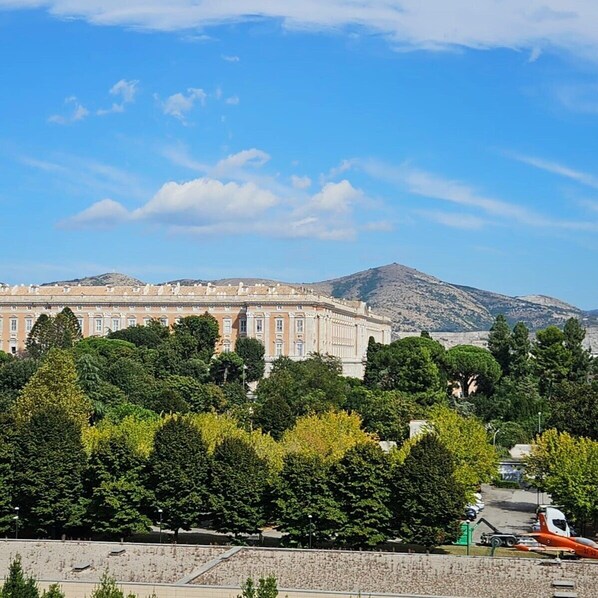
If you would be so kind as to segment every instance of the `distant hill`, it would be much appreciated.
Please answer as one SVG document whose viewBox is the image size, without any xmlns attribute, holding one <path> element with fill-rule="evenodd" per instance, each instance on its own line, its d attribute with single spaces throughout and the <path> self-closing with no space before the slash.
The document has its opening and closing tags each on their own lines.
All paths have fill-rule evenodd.
<svg viewBox="0 0 598 598">
<path fill-rule="evenodd" d="M 534 330 L 551 325 L 562 326 L 569 317 L 576 317 L 582 320 L 585 326 L 598 326 L 598 310 L 586 312 L 555 298 L 542 295 L 531 295 L 512 297 L 472 287 L 452 284 L 398 263 L 394 263 L 325 281 L 308 283 L 284 283 L 310 288 L 319 293 L 339 298 L 365 301 L 377 312 L 392 319 L 394 337 L 401 332 L 417 332 L 423 330 L 449 332 L 487 331 L 498 314 L 503 313 L 511 324 L 521 320 Z M 146 283 L 119 273 L 108 273 L 101 275 L 47 284 L 92 285 L 140 285 Z M 215 280 L 193 279 L 188 278 L 171 281 L 167 284 L 191 285 L 195 284 L 236 285 L 242 282 L 246 285 L 261 284 L 275 284 L 282 281 L 259 278 L 227 278 Z"/>
<path fill-rule="evenodd" d="M 74 286 L 78 285 L 85 286 L 102 286 L 106 285 L 121 286 L 131 286 L 142 285 L 146 284 L 138 279 L 119 273 L 106 273 L 100 275 L 68 280 L 43 283 L 42 286 L 63 285 L 67 285 Z"/>
</svg>

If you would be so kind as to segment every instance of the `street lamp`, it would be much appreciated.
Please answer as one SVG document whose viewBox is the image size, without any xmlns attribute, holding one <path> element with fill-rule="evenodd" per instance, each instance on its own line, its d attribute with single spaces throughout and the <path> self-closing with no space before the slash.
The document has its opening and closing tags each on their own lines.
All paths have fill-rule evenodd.
<svg viewBox="0 0 598 598">
<path fill-rule="evenodd" d="M 541 432 L 541 422 L 542 412 L 538 412 L 538 433 L 540 436 Z"/>
<path fill-rule="evenodd" d="M 494 432 L 493 437 L 493 445 L 494 447 L 496 443 L 496 439 L 497 435 L 500 431 L 500 429 L 496 429 Z"/>
<path fill-rule="evenodd" d="M 17 506 L 13 509 L 15 510 L 15 514 L 13 518 L 15 522 L 15 540 L 18 540 L 19 522 L 19 509 L 21 509 Z"/>
<path fill-rule="evenodd" d="M 312 514 L 310 514 L 308 515 L 309 523 L 309 543 L 308 545 L 310 550 L 312 547 Z"/>
<path fill-rule="evenodd" d="M 162 543 L 162 535 L 163 517 L 163 510 L 162 508 L 158 508 L 159 520 L 159 542 Z"/>
</svg>

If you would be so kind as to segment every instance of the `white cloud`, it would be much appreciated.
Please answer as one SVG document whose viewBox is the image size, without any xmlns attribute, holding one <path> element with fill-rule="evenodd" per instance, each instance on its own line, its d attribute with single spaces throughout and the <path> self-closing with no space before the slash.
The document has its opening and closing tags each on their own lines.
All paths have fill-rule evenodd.
<svg viewBox="0 0 598 598">
<path fill-rule="evenodd" d="M 199 88 L 188 88 L 186 93 L 177 93 L 170 96 L 163 102 L 162 106 L 164 114 L 172 116 L 184 122 L 187 114 L 192 110 L 198 101 L 201 106 L 205 106 L 207 95 L 203 89 Z"/>
<path fill-rule="evenodd" d="M 312 197 L 309 203 L 309 209 L 319 211 L 330 212 L 340 214 L 349 212 L 353 205 L 360 201 L 364 196 L 363 192 L 354 188 L 348 180 L 344 179 L 338 183 L 327 183 L 321 190 Z"/>
<path fill-rule="evenodd" d="M 129 212 L 119 203 L 111 199 L 104 199 L 93 204 L 89 207 L 78 214 L 59 223 L 59 226 L 63 228 L 75 228 L 79 229 L 90 228 L 97 228 L 104 229 L 111 228 L 123 222 L 129 218 Z"/>
<path fill-rule="evenodd" d="M 270 161 L 271 156 L 263 150 L 251 148 L 228 156 L 217 163 L 211 172 L 217 176 L 223 176 L 228 175 L 244 167 L 248 167 L 258 168 Z"/>
<path fill-rule="evenodd" d="M 416 213 L 426 218 L 442 225 L 454 228 L 469 230 L 476 230 L 482 228 L 489 223 L 485 220 L 474 215 L 463 213 L 457 213 L 438 211 L 430 211 L 420 210 Z"/>
<path fill-rule="evenodd" d="M 83 120 L 89 115 L 89 110 L 82 105 L 75 96 L 70 96 L 65 99 L 65 104 L 73 106 L 71 113 L 65 116 L 56 114 L 49 117 L 48 122 L 56 124 L 64 125 Z"/>
<path fill-rule="evenodd" d="M 538 47 L 536 46 L 532 48 L 528 59 L 528 63 L 533 63 L 537 61 L 540 57 L 542 53 L 542 50 Z"/>
<path fill-rule="evenodd" d="M 114 102 L 109 109 L 97 109 L 96 114 L 101 116 L 112 113 L 120 113 L 124 112 L 126 104 L 133 103 L 138 90 L 138 80 L 134 80 L 128 81 L 124 79 L 121 79 L 110 88 L 109 93 L 121 99 L 120 103 Z"/>
<path fill-rule="evenodd" d="M 576 170 L 556 162 L 536 157 L 517 154 L 508 154 L 514 159 L 537 168 L 569 179 L 591 188 L 598 189 L 598 177 L 581 171 Z"/>
<path fill-rule="evenodd" d="M 303 176 L 291 175 L 291 183 L 294 189 L 306 189 L 310 187 L 312 183 L 311 179 L 307 176 Z"/>
<path fill-rule="evenodd" d="M 231 96 L 226 99 L 225 102 L 228 105 L 238 105 L 240 101 L 239 97 L 237 96 Z"/>
<path fill-rule="evenodd" d="M 221 56 L 223 60 L 228 62 L 235 63 L 239 62 L 240 60 L 239 56 L 233 55 L 223 55 Z"/>
<path fill-rule="evenodd" d="M 261 18 L 279 19 L 288 29 L 334 30 L 349 28 L 353 31 L 360 28 L 385 35 L 398 48 L 420 48 L 436 50 L 453 46 L 483 49 L 500 47 L 512 49 L 557 48 L 594 58 L 598 47 L 598 3 L 587 0 L 504 0 L 478 0 L 474 2 L 467 0 L 364 0 L 360 2 L 353 0 L 276 0 L 234 0 L 216 3 L 204 0 L 127 0 L 126 6 L 115 0 L 23 0 L 18 3 L 13 0 L 0 0 L 0 7 L 43 7 L 59 18 L 71 17 L 84 19 L 98 25 L 118 25 L 165 31 L 190 30 Z"/>
</svg>

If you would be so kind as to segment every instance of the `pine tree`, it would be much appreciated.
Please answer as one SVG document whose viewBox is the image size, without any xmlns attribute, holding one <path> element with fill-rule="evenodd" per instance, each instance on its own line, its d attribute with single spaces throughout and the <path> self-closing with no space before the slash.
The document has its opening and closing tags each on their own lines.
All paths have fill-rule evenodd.
<svg viewBox="0 0 598 598">
<path fill-rule="evenodd" d="M 511 351 L 511 330 L 504 315 L 499 314 L 496 318 L 490 330 L 488 341 L 488 348 L 490 352 L 494 357 L 501 367 L 503 375 L 508 375 L 510 371 Z"/>
<path fill-rule="evenodd" d="M 571 358 L 570 371 L 568 377 L 569 381 L 581 383 L 587 382 L 589 377 L 591 360 L 591 352 L 583 347 L 583 341 L 586 335 L 586 331 L 581 325 L 578 319 L 574 318 L 569 318 L 565 324 L 563 331 L 565 348 L 569 351 Z"/>
<path fill-rule="evenodd" d="M 9 571 L 1 590 L 0 595 L 4 598 L 39 598 L 39 591 L 35 580 L 32 576 L 26 578 L 22 568 L 21 557 L 17 554 L 9 566 Z"/>
<path fill-rule="evenodd" d="M 452 542 L 458 537 L 460 520 L 465 504 L 465 490 L 455 481 L 453 461 L 450 453 L 434 434 L 430 433 L 423 436 L 411 449 L 403 464 L 393 468 L 391 485 L 392 491 L 393 526 L 397 533 L 403 540 L 429 547 Z"/>
<path fill-rule="evenodd" d="M 15 443 L 15 465 L 14 470 L 16 503 L 20 508 L 20 515 L 25 524 L 36 534 L 55 536 L 79 526 L 83 512 L 81 500 L 83 487 L 82 477 L 86 462 L 86 457 L 82 446 L 80 425 L 63 409 L 57 406 L 49 406 L 45 409 L 35 412 L 31 418 L 19 426 Z"/>
<path fill-rule="evenodd" d="M 265 359 L 264 361 L 265 348 L 262 342 L 258 339 L 246 337 L 239 337 L 236 342 L 235 347 L 235 351 L 242 359 L 247 368 L 245 378 L 246 382 L 250 382 L 259 380 L 263 377 L 265 368 Z"/>
<path fill-rule="evenodd" d="M 349 450 L 342 459 L 333 469 L 333 484 L 338 503 L 344 515 L 344 524 L 339 530 L 337 538 L 340 543 L 352 548 L 371 548 L 385 541 L 389 537 L 391 513 L 389 509 L 390 496 L 389 485 L 389 462 L 386 456 L 375 443 L 360 444 Z"/>
<path fill-rule="evenodd" d="M 224 439 L 216 448 L 213 457 L 211 487 L 213 520 L 217 529 L 223 532 L 232 533 L 236 536 L 242 533 L 255 533 L 265 522 L 265 496 L 268 482 L 269 470 L 267 463 L 257 455 L 255 450 L 245 439 L 229 437 Z"/>
<path fill-rule="evenodd" d="M 65 598 L 65 595 L 61 588 L 60 584 L 51 584 L 48 589 L 43 591 L 42 598 Z"/>
<path fill-rule="evenodd" d="M 511 335 L 510 344 L 511 350 L 510 373 L 511 377 L 520 380 L 530 375 L 532 369 L 530 360 L 531 348 L 531 343 L 529 337 L 529 330 L 522 322 L 518 322 L 514 327 Z"/>
<path fill-rule="evenodd" d="M 53 326 L 52 319 L 46 314 L 41 314 L 34 324 L 26 340 L 26 348 L 28 355 L 32 358 L 37 359 L 43 356 L 52 347 Z"/>
<path fill-rule="evenodd" d="M 209 510 L 208 476 L 211 463 L 206 446 L 197 428 L 190 422 L 180 417 L 172 417 L 156 433 L 148 465 L 149 477 L 148 486 L 154 490 L 156 506 L 163 509 L 165 525 L 173 531 L 177 540 L 179 528 L 187 530 L 197 523 L 201 515 Z"/>
<path fill-rule="evenodd" d="M 116 580 L 106 570 L 102 576 L 98 585 L 93 590 L 91 594 L 91 598 L 124 598 L 124 593 L 116 584 Z"/>
<path fill-rule="evenodd" d="M 81 329 L 77 318 L 69 307 L 65 307 L 62 311 L 53 318 L 52 345 L 53 348 L 69 349 L 82 338 Z"/>
</svg>

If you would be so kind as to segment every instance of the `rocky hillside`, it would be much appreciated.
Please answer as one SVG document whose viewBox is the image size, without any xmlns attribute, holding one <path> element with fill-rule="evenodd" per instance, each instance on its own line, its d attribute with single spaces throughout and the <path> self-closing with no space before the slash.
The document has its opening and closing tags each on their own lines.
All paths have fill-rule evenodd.
<svg viewBox="0 0 598 598">
<path fill-rule="evenodd" d="M 107 273 L 98 275 L 69 280 L 51 282 L 42 284 L 42 286 L 61 285 L 69 285 L 74 286 L 78 285 L 85 286 L 102 286 L 106 285 L 121 286 L 128 286 L 143 285 L 145 283 L 137 279 L 121 273 Z"/>
<path fill-rule="evenodd" d="M 541 295 L 532 295 L 513 297 L 470 287 L 451 284 L 429 275 L 399 264 L 394 263 L 334 279 L 312 283 L 287 283 L 313 288 L 316 292 L 340 298 L 366 301 L 374 310 L 391 318 L 393 325 L 393 333 L 427 330 L 449 332 L 463 332 L 488 330 L 497 315 L 503 313 L 512 324 L 521 320 L 535 330 L 551 325 L 562 326 L 569 317 L 581 318 L 586 326 L 598 326 L 598 312 L 584 312 L 573 306 L 554 298 Z M 145 284 L 140 281 L 122 274 L 113 273 L 49 284 L 114 285 L 128 285 Z M 235 284 L 275 284 L 279 281 L 257 278 L 227 278 L 218 280 L 184 279 L 170 281 L 171 284 L 189 285 L 210 282 L 218 285 Z"/>
</svg>

